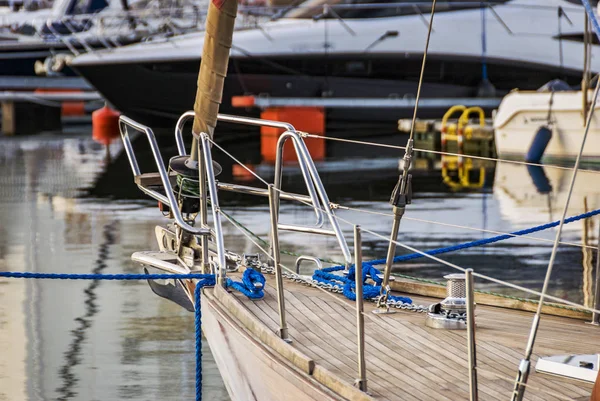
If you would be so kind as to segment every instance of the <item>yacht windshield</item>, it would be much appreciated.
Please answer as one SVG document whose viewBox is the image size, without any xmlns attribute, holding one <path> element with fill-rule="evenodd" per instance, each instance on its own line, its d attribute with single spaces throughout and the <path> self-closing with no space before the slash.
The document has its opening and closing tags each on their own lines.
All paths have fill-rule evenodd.
<svg viewBox="0 0 600 401">
<path fill-rule="evenodd" d="M 344 19 L 371 18 L 376 18 L 418 14 L 431 12 L 432 0 L 315 0 L 308 0 L 301 3 L 292 4 L 290 7 L 294 7 L 285 13 L 285 17 L 290 18 L 340 18 Z M 484 6 L 491 6 L 505 3 L 511 0 L 495 0 L 491 1 L 473 0 L 442 0 L 437 2 L 436 8 L 436 12 L 453 11 L 462 9 L 477 8 Z M 323 8 L 327 3 L 334 12 L 327 15 L 323 15 Z"/>
</svg>

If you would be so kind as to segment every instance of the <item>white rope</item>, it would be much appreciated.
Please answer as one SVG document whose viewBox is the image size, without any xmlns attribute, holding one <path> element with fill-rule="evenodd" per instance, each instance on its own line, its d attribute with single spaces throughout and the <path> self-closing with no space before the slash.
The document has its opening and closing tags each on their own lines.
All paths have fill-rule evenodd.
<svg viewBox="0 0 600 401">
<path fill-rule="evenodd" d="M 425 257 L 460 271 L 465 272 L 467 269 L 434 256 L 398 241 L 394 241 L 394 243 L 412 252 L 417 253 Z M 486 280 L 534 295 L 542 297 L 542 293 L 537 291 L 533 290 L 508 282 L 481 274 L 474 271 L 473 275 Z M 549 295 L 545 295 L 545 297 L 556 302 L 561 303 L 591 312 L 600 313 L 600 310 L 593 309 L 580 304 Z M 367 229 L 362 226 L 362 230 L 371 234 L 376 237 L 390 241 L 388 238 L 371 230 Z"/>
<path fill-rule="evenodd" d="M 523 237 L 537 241 L 554 243 L 553 240 L 526 235 L 517 235 L 505 232 L 475 228 L 473 227 L 463 226 L 415 218 L 407 217 L 405 215 L 404 219 L 426 223 L 481 232 L 484 232 L 494 234 L 507 235 L 518 238 Z M 210 138 L 209 141 L 242 167 L 263 183 L 268 186 L 268 182 L 254 172 L 242 163 L 236 158 L 212 140 Z M 332 209 L 340 209 L 389 217 L 393 217 L 393 214 L 366 210 L 332 203 Z M 596 249 L 596 246 L 578 244 L 576 243 L 561 241 L 560 244 L 583 248 Z M 316 209 L 318 209 L 314 205 L 302 202 Z M 292 195 L 289 192 L 284 192 L 288 195 Z M 302 201 L 295 197 L 294 197 L 295 200 Z"/>
<path fill-rule="evenodd" d="M 409 143 L 412 142 L 414 135 L 414 128 L 416 120 L 422 86 L 424 75 L 430 39 L 433 27 L 433 21 L 435 13 L 436 0 L 433 0 L 426 40 L 422 61 L 415 102 L 409 137 Z"/>
<path fill-rule="evenodd" d="M 574 167 L 569 167 L 556 165 L 536 163 L 514 160 L 495 158 L 467 154 L 438 151 L 418 148 L 413 148 L 414 151 L 434 154 L 468 158 L 482 160 L 513 164 L 531 166 L 550 168 L 572 171 Z M 332 137 L 303 133 L 303 137 L 313 138 L 358 144 L 367 146 L 371 146 L 403 150 L 407 150 L 405 146 L 384 144 L 373 142 L 354 140 L 347 139 L 336 137 Z M 596 170 L 583 169 L 579 169 L 579 171 L 594 174 L 600 174 L 600 171 Z"/>
</svg>

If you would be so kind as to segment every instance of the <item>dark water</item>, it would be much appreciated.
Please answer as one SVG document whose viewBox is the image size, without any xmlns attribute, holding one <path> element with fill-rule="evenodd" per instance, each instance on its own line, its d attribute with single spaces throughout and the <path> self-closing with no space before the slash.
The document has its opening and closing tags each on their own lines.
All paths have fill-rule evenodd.
<svg viewBox="0 0 600 401">
<path fill-rule="evenodd" d="M 154 296 L 144 282 L 88 282 L 1 280 L 0 291 L 0 400 L 190 400 L 194 393 L 194 345 L 193 316 L 175 305 Z M 140 273 L 140 268 L 129 260 L 134 251 L 156 248 L 153 226 L 166 223 L 154 203 L 143 198 L 131 182 L 130 169 L 117 144 L 112 145 L 110 163 L 102 146 L 93 143 L 87 132 L 65 136 L 42 136 L 27 138 L 0 138 L 0 271 L 20 271 L 82 273 Z M 525 228 L 559 218 L 570 176 L 568 171 L 545 169 L 546 183 L 521 166 L 486 164 L 484 187 L 451 191 L 444 182 L 438 161 L 422 159 L 414 165 L 414 202 L 408 208 L 399 240 L 413 247 L 428 249 L 495 235 L 451 226 L 455 225 L 504 232 Z M 347 148 L 327 149 L 337 159 L 319 167 L 332 200 L 342 204 L 389 214 L 388 196 L 398 177 L 398 153 Z M 447 261 L 535 289 L 540 289 L 552 243 L 521 238 L 443 256 Z M 583 253 L 581 247 L 561 245 L 550 292 L 576 302 L 590 302 L 594 252 Z M 268 210 L 265 201 L 224 195 L 221 201 L 223 209 L 264 238 L 268 230 Z M 318 256 L 342 260 L 334 239 L 281 232 L 282 248 Z M 600 187 L 597 174 L 580 173 L 568 215 L 600 208 Z M 208 349 L 204 351 L 204 386 L 205 400 L 228 400 L 227 394 Z M 451 271 L 444 266 L 423 259 L 397 266 L 396 272 L 437 280 Z M 389 217 L 339 210 L 339 216 L 387 236 L 391 225 Z M 586 235 L 594 246 L 599 226 L 596 220 L 586 228 L 581 221 L 567 226 L 562 240 L 580 244 Z M 309 225 L 314 217 L 306 207 L 284 203 L 281 221 Z M 226 242 L 238 252 L 256 252 L 254 245 L 231 225 L 225 224 Z M 365 258 L 382 258 L 385 254 L 386 242 L 365 234 Z M 232 143 L 232 152 L 243 160 L 256 161 L 257 143 Z M 284 180 L 286 189 L 302 191 L 298 173 L 293 169 Z M 493 284 L 478 282 L 478 287 L 513 295 L 526 296 Z M 215 154 L 226 168 L 222 180 L 231 179 L 231 169 L 224 156 Z M 540 239 L 554 239 L 554 230 L 534 234 Z M 268 177 L 272 169 L 262 166 L 256 170 Z M 341 225 L 351 239 L 351 226 Z M 407 218 L 446 223 L 440 225 Z M 294 263 L 288 258 L 283 261 L 288 267 Z M 349 154 L 362 156 L 348 161 Z"/>
</svg>

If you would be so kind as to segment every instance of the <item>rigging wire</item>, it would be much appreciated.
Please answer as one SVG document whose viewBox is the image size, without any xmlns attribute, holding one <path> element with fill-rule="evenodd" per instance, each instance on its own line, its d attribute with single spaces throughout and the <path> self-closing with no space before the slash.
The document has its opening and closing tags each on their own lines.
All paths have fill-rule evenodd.
<svg viewBox="0 0 600 401">
<path fill-rule="evenodd" d="M 474 276 L 514 289 L 540 297 L 543 293 L 537 291 L 479 273 L 473 272 Z M 394 241 L 396 245 L 398 245 L 413 252 L 440 263 L 463 272 L 467 269 L 434 256 L 400 242 Z M 560 303 L 575 307 L 590 312 L 600 313 L 600 311 L 577 303 L 545 294 L 545 298 Z M 277 192 L 284 193 L 301 203 L 313 208 L 326 212 L 326 210 L 318 206 L 306 201 L 278 188 L 274 188 Z M 391 242 L 392 240 L 376 232 L 361 226 L 362 231 L 367 232 L 378 238 Z M 331 215 L 337 220 L 352 226 L 356 224 L 333 213 Z M 250 170 L 249 171 L 258 178 L 261 178 Z M 539 305 L 543 307 L 543 299 Z M 247 233 L 244 234 L 250 238 Z M 600 89 L 600 84 L 597 88 Z M 565 220 L 560 221 L 564 223 Z M 262 247 L 260 249 L 264 251 Z"/>
<path fill-rule="evenodd" d="M 420 74 L 415 102 L 415 105 L 412 120 L 410 133 L 409 138 L 409 144 L 412 140 L 414 135 L 414 128 L 416 120 L 420 97 L 426 63 L 428 51 L 433 24 L 433 20 L 435 13 L 435 9 L 437 0 L 433 0 L 427 36 L 423 56 Z"/>
<path fill-rule="evenodd" d="M 456 228 L 493 234 L 502 235 L 506 235 L 517 238 L 525 238 L 542 242 L 554 242 L 554 240 L 527 235 L 517 235 L 510 233 L 501 231 L 485 229 L 440 222 L 436 221 L 411 217 L 404 217 L 405 219 L 424 223 Z M 373 211 L 339 204 L 335 203 L 331 203 L 331 209 L 337 209 L 351 211 L 367 214 L 379 215 L 387 217 L 393 217 L 393 214 L 389 213 Z M 257 174 L 215 142 L 209 139 L 210 142 L 252 175 L 258 180 L 268 186 L 268 182 Z M 582 248 L 596 249 L 597 247 L 591 245 L 587 245 L 564 241 L 560 241 L 560 244 Z M 318 209 L 316 206 L 306 204 L 314 209 Z M 294 195 L 292 194 L 281 190 L 282 194 L 284 192 L 288 195 Z"/>
<path fill-rule="evenodd" d="M 497 162 L 529 166 L 544 167 L 563 170 L 572 171 L 573 167 L 528 162 L 524 161 L 479 156 L 467 154 L 438 151 L 427 149 L 417 148 L 413 148 L 413 151 L 448 156 L 452 156 Z M 330 140 L 368 146 L 387 148 L 393 149 L 406 150 L 405 146 L 386 144 L 335 137 L 320 136 L 303 132 L 301 133 L 303 137 L 312 138 L 316 138 L 324 140 Z M 579 169 L 580 172 L 595 174 L 600 174 L 600 170 Z"/>
<path fill-rule="evenodd" d="M 249 235 L 241 226 L 227 215 L 223 214 L 226 219 L 271 260 L 273 260 L 272 255 L 268 252 Z M 354 309 L 354 305 L 350 302 L 340 297 L 339 297 L 323 288 L 316 286 L 312 286 L 328 296 L 347 309 Z M 529 384 L 524 384 L 527 388 L 554 396 L 556 398 L 568 400 L 572 398 L 565 397 L 558 393 L 536 386 Z M 489 374 L 508 382 L 512 382 L 513 379 L 493 371 L 486 368 L 478 367 L 479 371 Z M 381 319 L 370 313 L 362 311 L 362 314 L 373 321 L 378 321 Z M 290 268 L 281 263 L 278 264 L 289 273 L 296 274 Z"/>
<path fill-rule="evenodd" d="M 540 297 L 540 302 L 532 322 L 532 326 L 525 352 L 525 357 L 519 367 L 512 400 L 522 400 L 524 392 L 523 383 L 527 383 L 530 368 L 529 361 L 532 355 L 541 316 L 543 302 L 545 297 L 550 297 L 546 295 L 557 254 L 558 246 L 561 236 L 576 178 L 588 134 L 598 95 L 600 89 L 600 85 L 596 85 L 592 101 L 592 104 L 587 117 L 587 121 L 579 151 L 575 162 L 567 196 L 558 228 L 549 262 Z M 590 18 L 597 26 L 597 22 L 592 14 Z M 598 313 L 595 309 L 593 312 Z"/>
</svg>

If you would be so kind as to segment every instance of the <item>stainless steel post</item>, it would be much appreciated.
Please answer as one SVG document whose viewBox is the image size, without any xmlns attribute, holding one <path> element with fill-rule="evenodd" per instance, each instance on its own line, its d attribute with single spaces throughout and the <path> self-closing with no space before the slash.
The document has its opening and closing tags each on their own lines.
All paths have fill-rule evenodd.
<svg viewBox="0 0 600 401">
<path fill-rule="evenodd" d="M 478 401 L 477 371 L 476 352 L 475 327 L 475 317 L 474 310 L 475 304 L 474 297 L 474 293 L 473 270 L 468 268 L 465 272 L 466 284 L 467 322 L 468 359 L 469 379 L 470 401 Z"/>
<path fill-rule="evenodd" d="M 276 283 L 278 306 L 280 320 L 279 337 L 288 342 L 291 342 L 288 336 L 288 330 L 286 322 L 285 309 L 285 304 L 283 284 L 283 280 L 280 262 L 280 256 L 278 232 L 278 217 L 279 201 L 278 194 L 272 183 L 269 186 L 269 203 L 271 226 L 271 250 L 274 263 Z"/>
<path fill-rule="evenodd" d="M 363 293 L 362 272 L 362 247 L 361 230 L 359 225 L 355 225 L 354 228 L 355 276 L 355 285 L 357 324 L 358 367 L 359 376 L 355 383 L 360 390 L 366 392 L 367 390 L 366 366 L 365 357 L 365 343 Z"/>
<path fill-rule="evenodd" d="M 201 145 L 198 141 L 198 147 L 197 152 L 201 159 L 198 165 L 199 171 L 199 202 L 200 214 L 199 212 L 200 226 L 203 228 L 207 228 L 208 220 L 207 215 L 208 213 L 206 179 L 206 171 L 201 149 Z M 209 249 L 209 242 L 207 234 L 200 237 L 201 245 L 201 272 L 204 274 L 210 273 L 208 247 Z"/>
<path fill-rule="evenodd" d="M 204 166 L 206 173 L 209 193 L 211 198 L 211 203 L 213 219 L 215 241 L 217 248 L 218 267 L 216 273 L 215 271 L 217 284 L 223 287 L 226 287 L 226 262 L 224 242 L 222 230 L 220 210 L 218 199 L 218 192 L 215 179 L 211 154 L 209 136 L 203 132 L 201 136 L 202 154 L 202 158 L 204 162 Z"/>
<path fill-rule="evenodd" d="M 599 229 L 597 241 L 598 241 L 597 248 L 596 270 L 595 275 L 595 282 L 594 309 L 600 310 L 600 218 L 597 225 L 599 225 L 598 229 Z M 600 325 L 600 316 L 597 312 L 593 312 L 591 324 L 596 325 Z"/>
<path fill-rule="evenodd" d="M 396 243 L 402 217 L 405 211 L 405 207 L 398 207 L 394 206 L 393 209 L 394 216 L 386 260 L 383 280 L 381 288 L 381 301 L 386 304 L 377 303 L 379 308 L 385 307 L 386 310 L 389 314 L 389 308 L 387 308 L 387 295 L 389 291 L 389 280 L 396 251 Z"/>
</svg>

